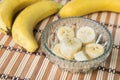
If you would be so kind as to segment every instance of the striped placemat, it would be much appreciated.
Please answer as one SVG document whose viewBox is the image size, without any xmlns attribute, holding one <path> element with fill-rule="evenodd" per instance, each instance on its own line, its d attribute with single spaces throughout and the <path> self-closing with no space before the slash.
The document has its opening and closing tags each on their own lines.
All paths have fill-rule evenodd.
<svg viewBox="0 0 120 80">
<path fill-rule="evenodd" d="M 30 80 L 28 79 L 33 80 L 120 80 L 120 14 L 109 12 L 98 12 L 100 13 L 96 13 L 85 16 L 84 17 L 92 19 L 97 21 L 106 26 L 112 34 L 113 38 L 113 48 L 111 52 L 111 54 L 105 62 L 95 70 L 91 72 L 85 74 L 77 73 L 73 73 L 59 69 L 59 68 L 57 65 L 53 64 L 46 58 L 44 53 L 40 53 L 39 51 L 32 54 L 30 54 L 24 50 L 24 49 L 19 46 L 13 41 L 11 36 L 5 35 L 1 33 L 0 34 L 0 79 L 3 80 Z M 51 16 L 48 18 L 40 22 L 37 26 L 35 30 L 35 37 L 39 44 L 40 44 L 40 41 L 41 33 L 45 26 L 55 20 L 59 19 L 57 15 L 58 14 Z M 56 1 L 62 3 L 60 4 L 64 4 L 69 0 L 54 0 Z"/>
</svg>

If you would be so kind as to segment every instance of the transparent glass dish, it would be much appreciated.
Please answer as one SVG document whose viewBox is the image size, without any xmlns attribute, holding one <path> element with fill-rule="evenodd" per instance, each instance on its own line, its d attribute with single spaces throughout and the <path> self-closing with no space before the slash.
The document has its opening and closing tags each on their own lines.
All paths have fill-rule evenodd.
<svg viewBox="0 0 120 80">
<path fill-rule="evenodd" d="M 70 18 L 66 18 L 60 19 L 51 23 L 52 24 L 48 24 L 43 31 L 41 39 L 41 48 L 44 53 L 45 51 L 46 56 L 49 60 L 55 64 L 57 64 L 61 69 L 66 70 L 73 72 L 87 72 L 91 70 L 95 69 L 99 66 L 105 61 L 110 54 L 112 47 L 112 36 L 106 27 L 97 22 L 93 20 L 81 17 L 68 17 Z M 59 43 L 59 41 L 57 37 L 57 32 L 58 28 L 62 27 L 63 26 L 72 27 L 74 30 L 75 31 L 79 29 L 80 27 L 84 26 L 88 26 L 94 29 L 95 31 L 98 35 L 102 33 L 102 39 L 100 43 L 103 44 L 107 41 L 107 45 L 106 45 L 104 53 L 98 57 L 97 57 L 93 59 L 83 61 L 67 60 L 58 56 L 57 56 L 52 52 L 52 48 L 56 45 L 55 44 Z"/>
</svg>

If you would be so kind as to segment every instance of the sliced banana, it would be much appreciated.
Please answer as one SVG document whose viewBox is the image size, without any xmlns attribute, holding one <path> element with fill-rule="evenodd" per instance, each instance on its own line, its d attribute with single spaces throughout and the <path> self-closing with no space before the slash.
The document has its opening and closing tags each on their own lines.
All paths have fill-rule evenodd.
<svg viewBox="0 0 120 80">
<path fill-rule="evenodd" d="M 79 29 L 76 34 L 76 37 L 80 39 L 81 40 L 83 44 L 87 44 L 93 42 L 95 42 L 96 38 L 95 40 L 96 36 L 94 29 L 90 28 L 92 27 L 85 26 L 80 28 Z"/>
<path fill-rule="evenodd" d="M 85 47 L 85 53 L 91 58 L 95 58 L 103 54 L 104 52 L 104 48 L 101 44 L 91 43 L 92 44 L 87 44 Z"/>
<path fill-rule="evenodd" d="M 70 59 L 73 59 L 74 58 L 74 54 L 81 50 L 82 46 L 82 42 L 77 38 L 69 38 L 67 37 L 63 39 L 61 43 L 61 48 L 60 49 L 62 54 L 66 57 Z"/>
<path fill-rule="evenodd" d="M 88 58 L 83 51 L 80 51 L 74 55 L 75 60 L 77 61 L 81 61 L 88 60 Z"/>
<path fill-rule="evenodd" d="M 53 49 L 53 53 L 58 56 L 62 58 L 67 59 L 67 58 L 62 55 L 60 49 L 61 44 L 59 43 L 55 45 Z M 69 59 L 68 58 L 68 60 L 69 60 Z"/>
<path fill-rule="evenodd" d="M 74 30 L 72 28 L 64 26 L 65 27 L 60 27 L 58 30 L 57 35 L 59 40 L 62 41 L 64 39 L 62 38 L 68 37 L 73 38 L 75 35 Z"/>
</svg>

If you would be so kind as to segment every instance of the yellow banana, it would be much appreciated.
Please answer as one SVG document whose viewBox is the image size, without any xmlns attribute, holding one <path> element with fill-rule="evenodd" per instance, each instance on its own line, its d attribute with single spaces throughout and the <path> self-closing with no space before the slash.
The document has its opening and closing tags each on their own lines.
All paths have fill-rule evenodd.
<svg viewBox="0 0 120 80">
<path fill-rule="evenodd" d="M 14 18 L 16 14 L 24 8 L 27 7 L 27 6 L 32 4 L 38 1 L 41 1 L 39 0 L 13 0 L 15 1 L 11 0 L 4 0 L 0 1 L 0 31 L 2 31 L 4 33 L 9 33 L 10 32 L 13 21 Z"/>
<path fill-rule="evenodd" d="M 30 7 L 25 8 L 17 17 L 14 23 L 12 28 L 12 32 L 13 40 L 28 51 L 30 52 L 34 52 L 38 47 L 38 45 L 35 39 L 33 34 L 33 30 L 36 24 L 43 19 L 57 12 L 61 7 L 61 5 L 55 2 L 50 0 L 45 0 L 47 1 L 41 1 L 29 6 Z"/>
<path fill-rule="evenodd" d="M 81 16 L 95 12 L 102 11 L 110 11 L 120 13 L 120 3 L 119 5 L 120 1 L 120 0 L 73 0 L 69 2 L 59 11 L 59 16 L 62 17 L 78 16 Z"/>
</svg>

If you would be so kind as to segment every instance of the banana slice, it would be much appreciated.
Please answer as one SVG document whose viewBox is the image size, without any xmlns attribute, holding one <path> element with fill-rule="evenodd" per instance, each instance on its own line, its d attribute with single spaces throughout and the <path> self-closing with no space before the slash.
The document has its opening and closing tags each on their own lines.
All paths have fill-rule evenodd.
<svg viewBox="0 0 120 80">
<path fill-rule="evenodd" d="M 84 26 L 86 27 L 82 27 L 77 31 L 76 36 L 77 38 L 81 40 L 83 44 L 87 44 L 93 42 L 95 42 L 96 35 L 94 29 L 90 28 L 92 27 Z"/>
<path fill-rule="evenodd" d="M 73 59 L 74 58 L 74 54 L 81 50 L 82 46 L 82 42 L 77 38 L 70 38 L 66 37 L 66 39 L 65 37 L 61 43 L 61 48 L 60 49 L 62 54 L 66 57 L 70 59 Z"/>
<path fill-rule="evenodd" d="M 88 60 L 88 59 L 84 52 L 82 51 L 80 51 L 74 55 L 75 60 L 77 61 L 81 61 Z"/>
<path fill-rule="evenodd" d="M 73 38 L 75 35 L 74 30 L 72 28 L 64 26 L 65 27 L 60 27 L 58 30 L 57 35 L 59 40 L 62 41 L 64 39 L 62 38 L 68 37 Z"/>
<path fill-rule="evenodd" d="M 100 44 L 90 43 L 92 44 L 87 44 L 85 47 L 85 53 L 91 58 L 95 58 L 103 54 L 104 52 L 104 47 Z"/>
<path fill-rule="evenodd" d="M 54 54 L 62 58 L 69 60 L 69 59 L 62 55 L 61 51 L 60 50 L 61 44 L 59 43 L 60 44 L 56 44 L 53 49 Z"/>
</svg>

